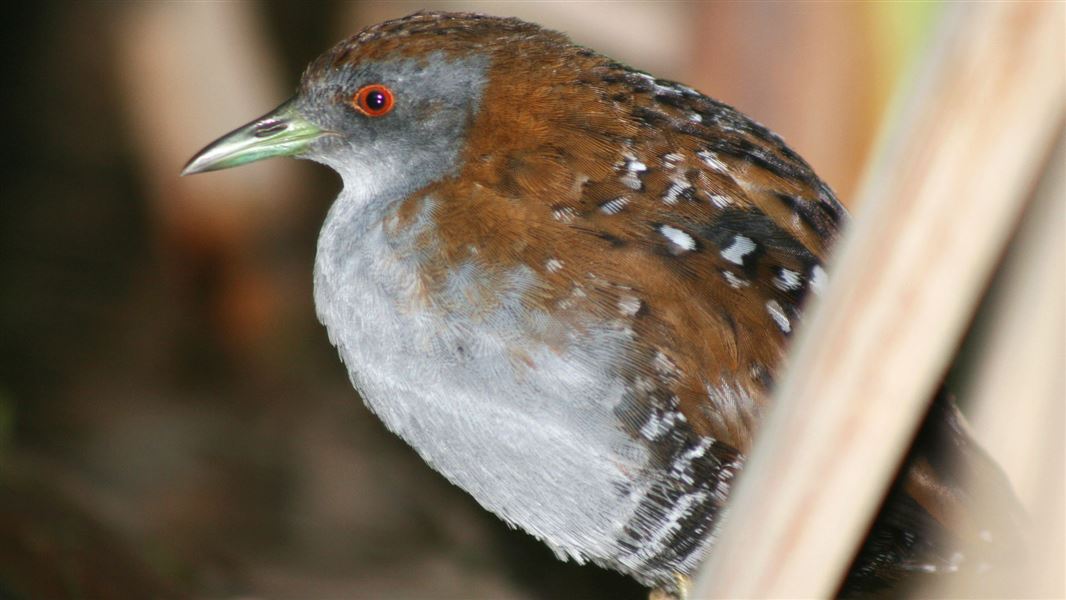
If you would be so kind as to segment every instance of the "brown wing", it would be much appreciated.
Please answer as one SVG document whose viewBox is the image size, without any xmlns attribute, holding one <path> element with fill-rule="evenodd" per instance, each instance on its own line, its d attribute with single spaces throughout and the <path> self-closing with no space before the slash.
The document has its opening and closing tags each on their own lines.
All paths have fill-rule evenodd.
<svg viewBox="0 0 1066 600">
<path fill-rule="evenodd" d="M 544 283 L 530 300 L 577 328 L 589 313 L 601 320 L 626 321 L 636 334 L 623 375 L 637 392 L 634 405 L 667 412 L 678 409 L 698 436 L 710 436 L 742 452 L 749 447 L 755 422 L 809 290 L 824 274 L 820 267 L 845 212 L 805 163 L 770 132 L 739 113 L 688 88 L 639 73 L 588 52 L 571 48 L 570 68 L 553 71 L 555 82 L 538 66 L 537 77 L 492 77 L 484 109 L 471 128 L 462 175 L 425 193 L 457 200 L 434 216 L 452 265 L 468 257 L 473 242 L 483 262 L 505 270 L 520 264 L 534 269 Z M 537 49 L 518 50 L 505 71 L 522 73 L 521 61 L 536 60 Z M 632 427 L 638 430 L 648 415 L 633 416 Z"/>
<path fill-rule="evenodd" d="M 583 182 L 579 197 L 554 208 L 574 217 L 570 224 L 591 239 L 588 256 L 579 262 L 596 265 L 599 273 L 641 301 L 634 323 L 638 340 L 633 349 L 634 381 L 656 399 L 638 399 L 637 405 L 679 409 L 697 435 L 710 436 L 743 452 L 748 449 L 757 418 L 809 290 L 824 277 L 821 264 L 845 213 L 830 191 L 779 138 L 733 109 L 679 85 L 608 63 L 590 84 L 602 101 L 621 113 L 638 132 L 613 138 L 612 170 Z"/>
</svg>

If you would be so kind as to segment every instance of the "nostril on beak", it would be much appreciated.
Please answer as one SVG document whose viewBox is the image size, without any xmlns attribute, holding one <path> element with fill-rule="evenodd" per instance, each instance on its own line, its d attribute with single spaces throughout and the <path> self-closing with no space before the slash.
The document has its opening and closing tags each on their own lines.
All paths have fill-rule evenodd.
<svg viewBox="0 0 1066 600">
<path fill-rule="evenodd" d="M 253 135 L 257 138 L 266 138 L 285 130 L 288 126 L 287 121 L 276 120 L 272 120 L 264 123 L 255 128 Z"/>
</svg>

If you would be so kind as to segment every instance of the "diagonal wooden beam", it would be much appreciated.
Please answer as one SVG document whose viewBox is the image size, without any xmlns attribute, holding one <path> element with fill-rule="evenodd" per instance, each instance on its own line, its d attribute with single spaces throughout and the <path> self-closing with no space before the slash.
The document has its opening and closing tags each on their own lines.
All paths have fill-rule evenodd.
<svg viewBox="0 0 1066 600">
<path fill-rule="evenodd" d="M 859 199 L 860 212 L 839 255 L 830 288 L 798 342 L 792 363 L 726 516 L 715 551 L 696 578 L 693 597 L 827 597 L 836 590 L 865 533 L 1002 252 L 1063 121 L 1064 100 L 1062 6 L 1055 3 L 971 3 L 950 10 L 935 54 L 893 128 L 894 134 L 868 174 Z"/>
</svg>

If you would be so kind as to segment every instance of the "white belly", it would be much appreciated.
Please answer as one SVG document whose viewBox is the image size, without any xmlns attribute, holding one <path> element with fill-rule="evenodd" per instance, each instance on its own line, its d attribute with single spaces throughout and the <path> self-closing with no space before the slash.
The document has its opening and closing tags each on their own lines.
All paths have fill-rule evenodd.
<svg viewBox="0 0 1066 600">
<path fill-rule="evenodd" d="M 519 299 L 536 274 L 521 267 L 493 286 L 500 303 L 489 311 L 435 310 L 420 296 L 414 256 L 404 247 L 404 239 L 386 235 L 380 217 L 357 214 L 366 210 L 342 197 L 334 204 L 320 238 L 315 273 L 316 308 L 366 404 L 433 467 L 476 498 L 487 509 L 549 543 L 559 554 L 581 560 L 611 557 L 622 528 L 636 510 L 641 492 L 631 484 L 647 463 L 647 451 L 621 430 L 613 411 L 623 397 L 624 385 L 614 371 L 630 332 L 601 326 L 564 334 L 579 343 L 550 347 L 529 342 L 528 328 L 553 325 L 548 314 L 531 314 Z M 478 274 L 475 259 L 456 275 L 456 295 Z M 464 299 L 458 296 L 444 305 L 461 308 Z"/>
</svg>

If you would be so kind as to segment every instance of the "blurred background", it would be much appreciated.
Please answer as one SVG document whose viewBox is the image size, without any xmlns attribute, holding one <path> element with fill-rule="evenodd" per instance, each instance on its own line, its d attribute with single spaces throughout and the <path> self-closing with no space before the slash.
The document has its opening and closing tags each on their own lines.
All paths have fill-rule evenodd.
<svg viewBox="0 0 1066 600">
<path fill-rule="evenodd" d="M 643 598 L 643 589 L 613 572 L 557 562 L 543 545 L 506 527 L 424 465 L 362 406 L 313 312 L 311 278 L 316 232 L 341 182 L 324 167 L 293 161 L 273 161 L 187 179 L 177 177 L 185 161 L 207 142 L 275 106 L 292 94 L 304 66 L 322 51 L 366 25 L 428 7 L 519 16 L 568 33 L 576 41 L 664 78 L 682 81 L 753 116 L 782 135 L 849 204 L 893 93 L 921 54 L 939 7 L 922 3 L 744 3 L 304 2 L 264 1 L 241 3 L 19 3 L 3 21 L 5 120 L 0 254 L 0 598 L 109 597 L 342 597 Z"/>
</svg>

